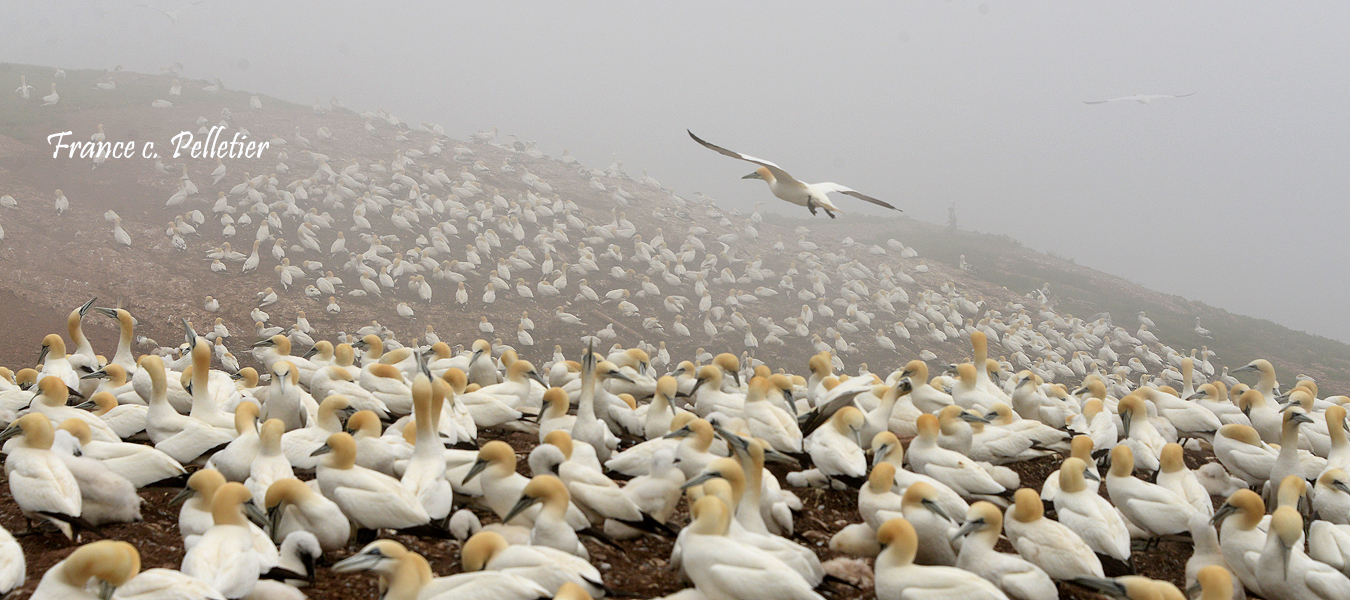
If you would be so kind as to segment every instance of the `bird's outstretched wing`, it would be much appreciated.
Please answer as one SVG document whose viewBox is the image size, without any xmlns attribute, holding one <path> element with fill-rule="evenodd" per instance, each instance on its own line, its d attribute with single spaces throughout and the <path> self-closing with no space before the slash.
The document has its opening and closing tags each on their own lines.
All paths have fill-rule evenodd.
<svg viewBox="0 0 1350 600">
<path fill-rule="evenodd" d="M 174 15 L 169 12 L 157 7 L 152 6 L 143 4 L 136 4 L 135 6 L 147 8 L 154 10 L 160 13 L 169 18 L 172 23 L 176 25 L 177 21 Z"/>
<path fill-rule="evenodd" d="M 1083 101 L 1084 104 L 1101 104 L 1111 102 L 1115 100 L 1102 100 L 1100 101 Z"/>
<path fill-rule="evenodd" d="M 769 161 L 736 152 L 710 143 L 700 138 L 687 129 L 687 131 L 691 138 L 702 145 L 721 154 L 763 166 L 769 169 L 776 179 L 785 182 L 797 182 L 797 180 L 777 165 Z"/>
<path fill-rule="evenodd" d="M 851 196 L 874 204 L 894 210 L 904 212 L 888 203 L 861 193 L 842 185 L 831 182 L 822 182 L 824 183 L 813 184 L 813 187 L 819 188 L 826 192 L 836 192 Z"/>
</svg>

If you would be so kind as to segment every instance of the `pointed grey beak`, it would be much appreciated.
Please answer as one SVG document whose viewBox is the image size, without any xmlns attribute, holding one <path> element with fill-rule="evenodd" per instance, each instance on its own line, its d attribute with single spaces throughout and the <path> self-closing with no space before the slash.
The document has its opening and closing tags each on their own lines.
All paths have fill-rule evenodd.
<svg viewBox="0 0 1350 600">
<path fill-rule="evenodd" d="M 686 490 L 691 487 L 698 485 L 715 478 L 721 477 L 720 473 L 714 472 L 704 472 L 681 485 L 680 490 Z"/>
<path fill-rule="evenodd" d="M 707 380 L 704 378 L 697 378 L 695 384 L 691 389 L 688 396 L 692 397 L 698 390 L 703 384 Z"/>
<path fill-rule="evenodd" d="M 525 496 L 518 501 L 503 519 L 503 523 L 509 523 L 514 517 L 540 501 L 540 498 Z"/>
<path fill-rule="evenodd" d="M 526 374 L 531 379 L 537 382 L 542 386 L 547 389 L 549 385 L 538 371 L 533 369 Z"/>
<path fill-rule="evenodd" d="M 741 179 L 762 179 L 762 177 L 757 173 L 759 172 L 754 172 L 742 177 Z"/>
<path fill-rule="evenodd" d="M 269 347 L 275 345 L 271 338 L 266 338 L 268 339 L 261 340 L 251 345 L 252 348 Z"/>
<path fill-rule="evenodd" d="M 890 444 L 884 444 L 875 450 L 871 463 L 871 467 L 874 468 L 885 460 L 886 455 L 889 453 Z"/>
<path fill-rule="evenodd" d="M 98 307 L 94 307 L 93 310 L 111 318 L 117 318 L 116 309 L 110 308 Z"/>
<path fill-rule="evenodd" d="M 308 359 L 317 354 L 318 353 L 318 349 L 317 345 L 313 346 L 301 356 L 301 358 Z"/>
<path fill-rule="evenodd" d="M 1236 506 L 1226 503 L 1217 510 L 1210 520 L 1210 525 L 1217 525 L 1225 518 L 1238 510 Z"/>
<path fill-rule="evenodd" d="M 963 411 L 959 416 L 960 419 L 971 423 L 978 422 L 988 424 L 992 418 L 998 417 L 998 412 L 992 412 L 982 416 L 972 414 Z"/>
<path fill-rule="evenodd" d="M 109 376 L 106 373 L 100 370 L 101 371 L 95 371 L 81 376 L 80 378 L 81 380 L 90 379 L 105 379 Z"/>
<path fill-rule="evenodd" d="M 978 530 L 984 526 L 985 520 L 981 518 L 968 521 L 962 524 L 961 528 L 952 536 L 951 540 L 954 541 L 972 533 Z"/>
<path fill-rule="evenodd" d="M 765 457 L 766 463 L 770 462 L 790 466 L 796 468 L 800 468 L 800 462 L 796 459 L 788 455 L 771 448 L 765 448 Z"/>
<path fill-rule="evenodd" d="M 371 570 L 385 558 L 377 548 L 369 552 L 361 552 L 335 564 L 330 568 L 337 573 L 345 573 Z"/>
<path fill-rule="evenodd" d="M 926 508 L 935 514 L 950 522 L 954 522 L 941 508 L 935 501 L 929 499 L 925 499 L 920 502 Z"/>
<path fill-rule="evenodd" d="M 484 470 L 489 465 L 488 461 L 479 458 L 473 465 L 470 470 L 465 476 L 462 481 L 462 484 L 465 484 Z"/>
<path fill-rule="evenodd" d="M 0 443 L 5 441 L 23 434 L 23 430 L 20 426 L 11 425 L 2 432 L 0 432 Z"/>
<path fill-rule="evenodd" d="M 169 505 L 172 506 L 179 504 L 194 496 L 197 492 L 189 487 L 185 488 L 170 501 Z"/>
<path fill-rule="evenodd" d="M 91 299 L 81 306 L 78 312 L 82 318 L 89 310 L 97 299 L 96 297 Z"/>
<path fill-rule="evenodd" d="M 41 348 L 39 356 L 36 363 L 42 364 L 50 351 L 50 346 L 45 345 Z"/>
<path fill-rule="evenodd" d="M 717 435 L 728 443 L 736 452 L 746 452 L 748 449 L 748 440 L 740 436 L 725 430 L 719 425 L 713 425 L 714 431 Z"/>
<path fill-rule="evenodd" d="M 245 502 L 243 506 L 246 517 L 252 522 L 260 528 L 265 530 L 270 526 L 270 521 L 267 516 L 258 508 L 256 504 L 251 502 Z"/>
<path fill-rule="evenodd" d="M 670 432 L 662 437 L 665 439 L 675 439 L 687 437 L 692 434 L 692 430 L 687 425 L 681 428 Z"/>
<path fill-rule="evenodd" d="M 1085 469 L 1083 474 L 1085 478 L 1094 481 L 1101 481 L 1100 477 L 1091 469 Z"/>
<path fill-rule="evenodd" d="M 332 448 L 327 444 L 325 444 L 312 452 L 310 456 L 317 456 L 330 453 L 332 452 Z"/>
</svg>

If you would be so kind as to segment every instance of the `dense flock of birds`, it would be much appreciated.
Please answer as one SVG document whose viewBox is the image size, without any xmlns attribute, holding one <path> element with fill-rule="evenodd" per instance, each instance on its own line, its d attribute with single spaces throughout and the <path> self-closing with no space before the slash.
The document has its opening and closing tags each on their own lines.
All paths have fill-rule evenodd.
<svg viewBox="0 0 1350 600">
<path fill-rule="evenodd" d="M 676 539 L 670 563 L 690 585 L 679 598 L 822 598 L 817 588 L 845 585 L 874 589 L 878 598 L 1055 598 L 1059 581 L 1135 600 L 1183 597 L 1175 585 L 1131 574 L 1133 549 L 1183 537 L 1195 545 L 1186 576 L 1208 600 L 1246 595 L 1297 599 L 1350 598 L 1350 458 L 1342 396 L 1322 397 L 1311 379 L 1282 392 L 1270 362 L 1257 359 L 1239 370 L 1260 373 L 1252 387 L 1215 368 L 1207 348 L 1183 353 L 1162 343 L 1144 312 L 1133 334 L 1103 314 L 1085 320 L 1056 312 L 1048 287 L 996 309 L 966 297 L 954 284 L 924 290 L 905 270 L 912 248 L 830 241 L 825 249 L 800 228 L 781 274 L 752 253 L 763 220 L 679 197 L 647 175 L 633 183 L 618 165 L 588 170 L 565 154 L 560 161 L 613 203 L 610 222 L 589 223 L 563 181 L 547 182 L 528 168 L 548 159 L 531 143 L 498 144 L 495 130 L 458 145 L 431 123 L 414 130 L 382 110 L 360 114 L 366 134 L 402 145 L 388 160 L 333 159 L 318 150 L 347 131 L 336 126 L 271 138 L 279 162 L 257 176 L 219 162 L 209 176 L 217 198 L 206 201 L 185 166 L 155 165 L 162 175 L 179 179 L 164 235 L 183 253 L 206 226 L 252 250 L 240 253 L 226 241 L 204 253 L 217 273 L 275 272 L 276 285 L 258 292 L 248 353 L 256 367 L 240 365 L 223 318 L 201 331 L 185 320 L 185 343 L 169 348 L 136 336 L 129 311 L 86 304 L 70 313 L 67 336 L 46 336 L 37 368 L 0 369 L 0 410 L 11 494 L 25 517 L 77 539 L 82 529 L 140 519 L 138 487 L 187 479 L 179 523 L 186 552 L 180 569 L 141 569 L 136 548 L 110 539 L 83 545 L 44 575 L 33 598 L 300 598 L 321 557 L 353 552 L 332 570 L 377 572 L 385 599 L 589 597 L 612 594 L 579 539 L 619 540 L 652 535 Z M 303 295 L 339 315 L 344 303 L 390 301 L 401 318 L 448 307 L 488 313 L 500 292 L 554 307 L 554 322 L 574 327 L 590 350 L 570 362 L 556 345 L 551 359 L 531 364 L 533 321 L 523 312 L 508 345 L 486 315 L 468 349 L 431 331 L 403 342 L 378 322 L 321 340 L 302 312 L 285 324 L 263 311 L 287 294 Z M 858 490 L 858 521 L 834 534 L 829 547 L 848 558 L 826 561 L 792 538 L 803 486 Z M 422 556 L 379 534 L 389 529 L 462 543 L 462 574 L 436 577 Z M 812 343 L 816 352 L 801 375 L 754 358 L 758 346 Z M 81 330 L 89 311 L 115 319 L 122 335 L 111 360 L 98 355 Z M 0 543 L 0 592 L 21 585 L 26 575 L 20 546 L 6 533 Z M 1009 464 L 1067 454 L 1041 491 L 1025 488 Z M 642 332 L 599 329 L 568 311 L 600 304 L 641 323 Z M 901 368 L 839 374 L 860 348 L 893 350 Z M 665 340 L 693 338 L 686 315 L 706 340 L 742 352 L 670 354 Z M 490 440 L 508 430 L 539 436 L 523 476 L 510 445 Z M 968 342 L 973 358 L 930 374 L 934 345 Z M 631 208 L 688 228 L 644 234 L 622 212 Z M 1182 450 L 1212 450 L 1215 460 L 1192 472 Z M 136 243 L 109 210 L 116 243 Z M 241 299 L 204 298 L 206 312 Z M 781 481 L 765 463 L 792 465 Z M 242 130 L 227 107 L 220 122 Z M 345 111 L 335 99 L 314 112 Z M 994 551 L 1004 536 L 1017 554 Z M 675 517 L 687 496 L 689 522 Z M 465 506 L 496 517 L 487 525 Z M 71 203 L 56 189 L 58 212 Z"/>
</svg>

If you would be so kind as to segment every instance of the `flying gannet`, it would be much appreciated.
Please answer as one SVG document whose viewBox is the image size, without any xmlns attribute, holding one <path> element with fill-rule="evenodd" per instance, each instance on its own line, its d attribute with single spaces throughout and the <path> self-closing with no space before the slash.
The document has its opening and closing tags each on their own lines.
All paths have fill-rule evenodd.
<svg viewBox="0 0 1350 600">
<path fill-rule="evenodd" d="M 1095 101 L 1082 101 L 1086 104 L 1098 104 L 1121 101 L 1135 101 L 1141 104 L 1149 104 L 1153 101 L 1163 99 L 1181 98 L 1193 95 L 1198 92 L 1191 92 L 1191 93 L 1179 95 L 1147 94 L 1138 94 L 1105 100 Z"/>
<path fill-rule="evenodd" d="M 829 201 L 827 194 L 831 192 L 843 193 L 890 209 L 897 210 L 893 205 L 865 195 L 845 186 L 833 182 L 805 183 L 796 179 L 774 163 L 720 147 L 703 140 L 687 130 L 690 136 L 698 143 L 721 154 L 760 165 L 755 171 L 742 179 L 761 179 L 767 182 L 773 194 L 779 198 L 807 208 L 815 216 L 817 207 L 825 209 L 827 215 L 831 218 L 835 218 L 835 212 L 843 212 Z"/>
</svg>

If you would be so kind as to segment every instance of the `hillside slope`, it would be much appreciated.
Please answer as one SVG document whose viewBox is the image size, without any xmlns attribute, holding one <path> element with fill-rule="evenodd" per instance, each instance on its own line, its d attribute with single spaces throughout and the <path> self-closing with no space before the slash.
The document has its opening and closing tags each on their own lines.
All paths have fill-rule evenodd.
<svg viewBox="0 0 1350 600">
<path fill-rule="evenodd" d="M 1118 278 L 1022 248 L 1013 240 L 940 228 L 901 217 L 793 218 L 738 214 L 708 202 L 683 199 L 615 170 L 591 170 L 497 141 L 461 141 L 375 113 L 305 107 L 262 96 L 262 110 L 250 109 L 250 93 L 229 90 L 207 93 L 207 82 L 182 81 L 182 96 L 169 97 L 172 76 L 70 70 L 57 84 L 62 100 L 55 106 L 38 106 L 53 77 L 51 68 L 4 65 L 5 81 L 24 75 L 39 90 L 26 102 L 12 93 L 0 95 L 0 195 L 13 195 L 20 208 L 0 211 L 0 306 L 8 320 L 0 365 L 30 365 L 43 333 L 62 331 L 65 313 L 92 297 L 130 309 L 140 320 L 137 331 L 167 346 L 181 341 L 181 316 L 207 332 L 216 318 L 234 335 L 225 345 L 243 360 L 257 333 L 251 314 L 264 287 L 278 291 L 267 324 L 290 330 L 302 311 L 318 340 L 377 323 L 408 344 L 430 329 L 452 345 L 497 338 L 539 364 L 548 360 L 556 343 L 570 358 L 579 354 L 583 337 L 605 331 L 601 344 L 666 346 L 673 361 L 694 357 L 698 348 L 748 353 L 773 366 L 800 369 L 821 346 L 835 349 L 849 373 L 862 363 L 887 372 L 929 349 L 943 363 L 969 356 L 968 332 L 976 325 L 1015 338 L 990 353 L 1072 385 L 1080 378 L 1057 374 L 1047 361 L 1070 361 L 1073 318 L 1108 312 L 1130 334 L 1137 332 L 1136 312 L 1146 310 L 1163 345 L 1150 348 L 1166 363 L 1168 348 L 1184 354 L 1208 344 L 1215 368 L 1267 357 L 1288 383 L 1299 372 L 1317 378 L 1325 394 L 1350 390 L 1350 346 L 1141 288 Z M 164 154 L 173 134 L 223 124 L 256 140 L 283 139 L 257 159 L 163 159 L 110 159 L 95 169 L 89 160 L 53 158 L 45 136 L 68 129 L 84 140 L 103 124 L 109 140 L 153 141 Z M 222 260 L 226 273 L 213 272 L 209 253 L 227 243 L 246 256 L 268 216 L 257 270 L 241 274 L 241 262 Z M 97 350 L 110 355 L 116 342 L 111 321 L 96 316 L 85 320 Z M 626 289 L 635 314 L 622 315 L 617 299 L 598 303 L 579 297 L 582 280 L 600 296 Z M 362 270 L 379 286 L 380 271 L 401 271 L 374 295 L 360 296 Z M 107 210 L 115 210 L 132 241 L 129 248 L 116 243 Z M 295 268 L 292 286 L 284 291 L 274 250 Z M 534 323 L 532 348 L 516 335 L 523 310 Z M 317 289 L 330 272 L 340 313 L 326 312 L 330 295 Z M 202 219 L 177 250 L 170 229 Z M 187 176 L 199 190 L 166 207 Z M 70 201 L 70 212 L 60 215 L 52 208 L 57 187 Z M 941 342 L 929 334 L 929 322 L 959 334 Z M 504 275 L 491 304 L 483 300 L 492 275 Z M 814 316 L 801 337 L 795 324 L 807 305 Z M 1049 306 L 1025 296 L 1049 283 Z M 1197 315 L 1214 339 L 1202 339 L 1192 331 Z M 1121 363 L 1136 355 L 1128 343 L 1117 345 Z M 202 308 L 207 295 L 221 302 L 216 314 Z M 543 281 L 558 285 L 559 296 L 544 296 Z M 339 232 L 345 234 L 345 250 L 330 252 Z M 585 324 L 568 325 L 557 312 L 573 314 Z M 211 175 L 220 163 L 228 169 L 217 185 Z M 96 90 L 96 81 L 115 81 L 115 90 Z M 156 99 L 171 99 L 173 108 L 151 108 Z M 413 310 L 413 317 L 396 316 L 400 302 Z M 496 328 L 492 335 L 479 332 L 484 318 Z M 691 334 L 675 334 L 677 316 Z M 462 278 L 468 301 L 455 299 Z M 961 254 L 972 268 L 957 268 Z"/>
</svg>

